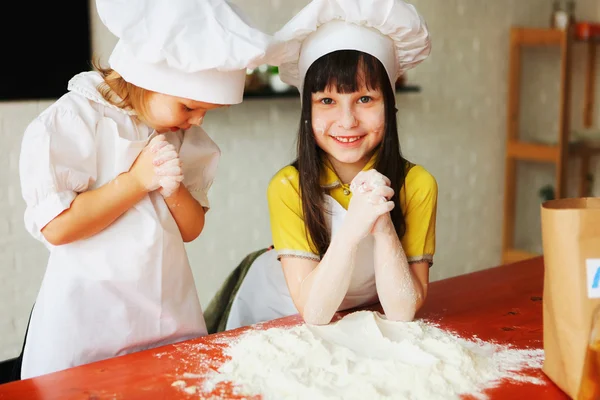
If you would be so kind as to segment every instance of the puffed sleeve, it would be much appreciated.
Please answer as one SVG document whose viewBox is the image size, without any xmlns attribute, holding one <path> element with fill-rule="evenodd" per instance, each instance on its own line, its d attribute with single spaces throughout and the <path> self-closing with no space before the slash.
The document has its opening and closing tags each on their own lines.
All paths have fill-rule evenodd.
<svg viewBox="0 0 600 400">
<path fill-rule="evenodd" d="M 320 257 L 313 251 L 312 241 L 308 237 L 304 222 L 299 186 L 298 172 L 293 166 L 287 166 L 278 172 L 270 182 L 267 192 L 271 229 L 274 247 L 278 254 L 278 258 L 285 257 L 293 257 L 304 258 L 319 261 Z"/>
<path fill-rule="evenodd" d="M 435 178 L 427 171 L 422 167 L 417 165 L 412 168 L 406 176 L 404 188 L 406 195 L 405 213 L 406 231 L 402 239 L 402 244 L 409 262 L 418 262 L 425 261 L 429 262 L 430 266 L 433 264 L 433 258 L 435 251 L 435 239 L 437 204 L 438 187 Z"/>
<path fill-rule="evenodd" d="M 97 176 L 96 165 L 96 150 L 93 130 L 71 110 L 56 109 L 47 111 L 35 119 L 26 129 L 22 142 L 19 163 L 20 178 L 22 195 L 26 203 L 26 207 L 24 219 L 26 228 L 36 239 L 44 241 L 41 231 L 47 224 L 69 207 L 77 194 L 86 191 L 95 181 Z"/>
</svg>

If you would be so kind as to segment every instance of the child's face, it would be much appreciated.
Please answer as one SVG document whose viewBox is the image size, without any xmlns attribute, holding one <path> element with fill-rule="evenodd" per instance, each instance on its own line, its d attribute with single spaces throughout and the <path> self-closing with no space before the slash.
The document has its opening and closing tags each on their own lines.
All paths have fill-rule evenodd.
<svg viewBox="0 0 600 400">
<path fill-rule="evenodd" d="M 318 146 L 324 151 L 341 163 L 353 164 L 357 163 L 368 162 L 375 148 L 381 143 L 384 134 L 385 116 L 383 94 L 381 90 L 370 90 L 363 86 L 358 91 L 351 93 L 338 93 L 335 87 L 325 89 L 325 91 L 312 94 L 312 126 Z"/>
<path fill-rule="evenodd" d="M 159 93 L 151 93 L 150 95 L 147 109 L 146 122 L 159 133 L 164 133 L 170 131 L 185 130 L 194 125 L 200 126 L 207 111 L 221 107 L 223 105 L 202 102 L 168 95 Z"/>
</svg>

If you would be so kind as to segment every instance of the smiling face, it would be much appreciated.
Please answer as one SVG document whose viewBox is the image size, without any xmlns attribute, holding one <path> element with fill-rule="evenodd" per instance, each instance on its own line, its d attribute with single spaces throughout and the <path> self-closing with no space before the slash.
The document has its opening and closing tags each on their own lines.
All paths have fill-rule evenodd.
<svg viewBox="0 0 600 400">
<path fill-rule="evenodd" d="M 310 66 L 305 77 L 303 91 L 302 116 L 305 122 L 299 132 L 299 158 L 314 160 L 317 153 L 325 154 L 342 180 L 349 179 L 364 167 L 373 155 L 387 143 L 386 137 L 395 133 L 395 99 L 387 72 L 379 60 L 368 54 L 351 50 L 340 50 L 321 57 Z"/>
<path fill-rule="evenodd" d="M 334 85 L 327 86 L 323 91 L 312 93 L 312 127 L 317 145 L 328 155 L 334 164 L 358 164 L 361 169 L 367 162 L 383 139 L 385 124 L 385 111 L 383 95 L 380 89 L 369 88 L 365 83 L 363 72 L 358 78 L 359 84 L 355 92 L 345 93 L 340 93 Z"/>
<path fill-rule="evenodd" d="M 154 92 L 149 94 L 145 115 L 145 122 L 160 133 L 164 133 L 169 131 L 186 130 L 195 125 L 198 126 L 202 124 L 205 114 L 210 110 L 222 107 L 223 105 L 201 102 Z"/>
</svg>

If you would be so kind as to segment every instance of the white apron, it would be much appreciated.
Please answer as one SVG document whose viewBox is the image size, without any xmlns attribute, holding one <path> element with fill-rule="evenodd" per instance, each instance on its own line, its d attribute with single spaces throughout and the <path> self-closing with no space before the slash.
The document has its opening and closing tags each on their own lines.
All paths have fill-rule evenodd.
<svg viewBox="0 0 600 400">
<path fill-rule="evenodd" d="M 298 313 L 289 292 L 281 264 L 277 259 L 277 253 L 274 249 L 260 255 L 251 266 L 234 299 L 226 325 L 226 330 L 254 324 L 296 314 Z M 356 264 L 348 291 L 339 309 L 343 310 L 373 303 L 377 300 L 374 266 L 374 245 L 373 236 L 369 235 L 360 242 L 356 258 Z M 336 201 L 331 196 L 325 195 L 325 208 L 331 211 L 330 222 L 333 237 L 340 228 L 347 211 Z"/>
<path fill-rule="evenodd" d="M 32 314 L 23 356 L 22 375 L 24 379 L 100 360 L 207 334 L 190 266 L 178 227 L 161 195 L 156 191 L 150 193 L 103 231 L 87 239 L 60 246 L 52 247 L 46 272 Z M 96 149 L 98 172 L 97 178 L 90 190 L 103 185 L 128 170 L 149 139 L 148 131 L 125 135 L 127 139 L 118 134 L 125 129 L 110 118 L 102 118 L 99 122 Z"/>
</svg>

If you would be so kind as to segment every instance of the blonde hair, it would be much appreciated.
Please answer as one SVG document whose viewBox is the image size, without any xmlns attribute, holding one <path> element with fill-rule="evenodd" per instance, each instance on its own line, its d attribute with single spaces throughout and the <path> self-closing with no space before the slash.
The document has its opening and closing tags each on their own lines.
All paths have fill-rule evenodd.
<svg viewBox="0 0 600 400">
<path fill-rule="evenodd" d="M 147 120 L 147 106 L 150 95 L 154 92 L 139 87 L 126 81 L 118 72 L 110 68 L 103 68 L 96 60 L 92 62 L 95 69 L 100 73 L 103 78 L 104 82 L 98 86 L 98 90 L 105 100 L 111 104 L 123 109 L 135 111 L 140 119 Z"/>
</svg>

